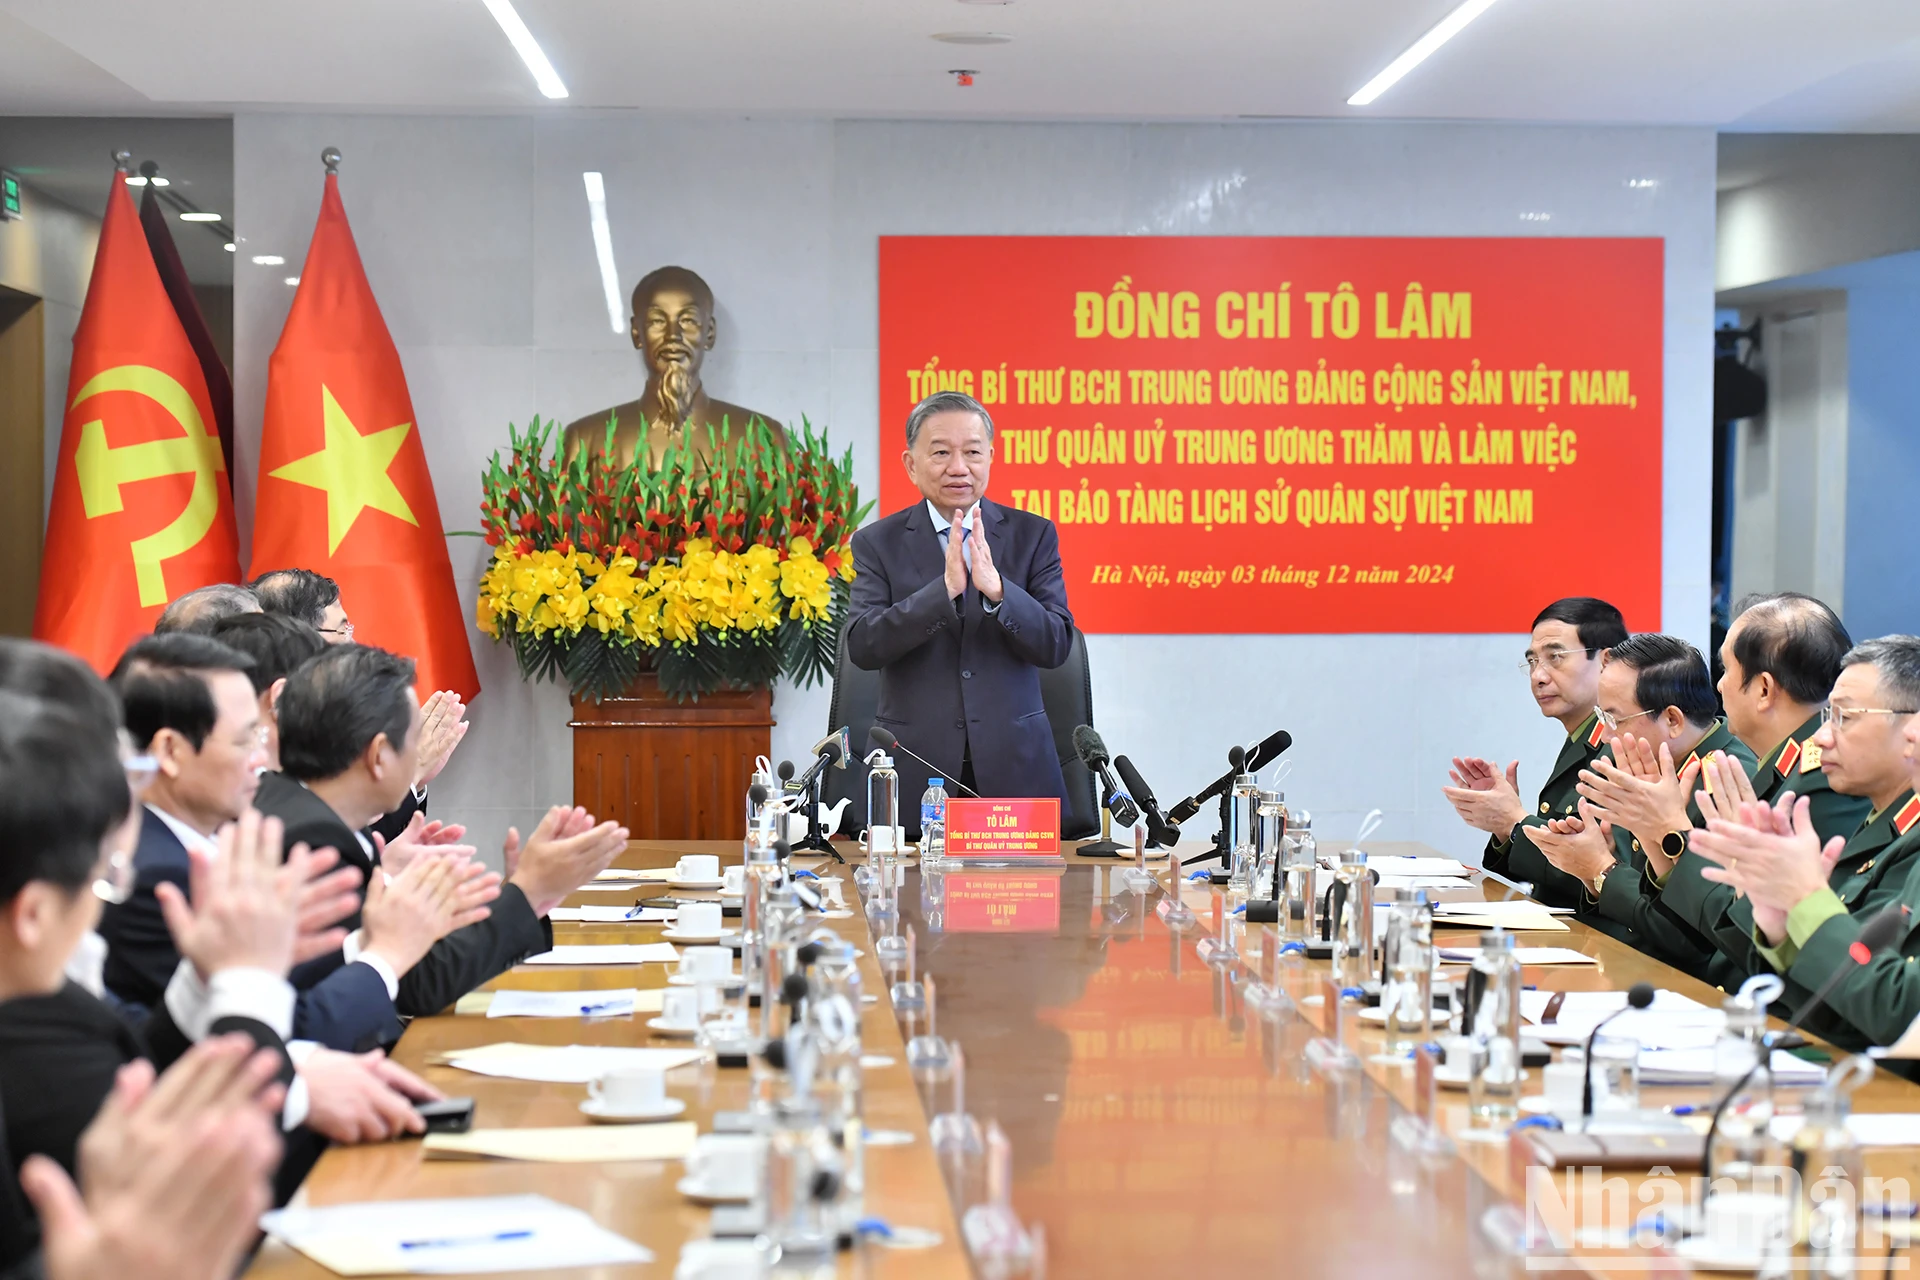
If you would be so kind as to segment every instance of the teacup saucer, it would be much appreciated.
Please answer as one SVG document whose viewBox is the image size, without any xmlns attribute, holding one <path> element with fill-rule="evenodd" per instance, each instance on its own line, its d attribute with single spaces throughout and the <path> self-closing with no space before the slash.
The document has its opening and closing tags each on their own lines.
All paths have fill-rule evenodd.
<svg viewBox="0 0 1920 1280">
<path fill-rule="evenodd" d="M 646 1122 L 669 1119 L 681 1115 L 686 1109 L 687 1103 L 681 1098 L 665 1098 L 658 1106 L 637 1111 L 613 1111 L 607 1108 L 601 1099 L 588 1098 L 579 1104 L 580 1111 L 595 1122 L 612 1124 Z"/>
<path fill-rule="evenodd" d="M 724 882 L 721 877 L 701 878 L 689 878 L 680 876 L 677 872 L 670 872 L 668 883 L 677 888 L 689 890 L 710 890 L 719 889 Z"/>
<path fill-rule="evenodd" d="M 691 1037 L 696 1035 L 699 1029 L 697 1024 L 676 1023 L 667 1021 L 664 1017 L 655 1017 L 648 1020 L 647 1026 L 658 1034 L 675 1037 Z"/>
<path fill-rule="evenodd" d="M 742 981 L 741 975 L 736 969 L 724 977 L 716 976 L 707 980 L 678 972 L 671 973 L 667 978 L 668 984 L 676 986 L 697 986 L 703 981 L 719 983 L 736 984 Z"/>
<path fill-rule="evenodd" d="M 675 927 L 667 927 L 662 930 L 662 937 L 667 940 L 680 943 L 698 945 L 707 945 L 717 943 L 724 935 L 721 931 L 693 933 L 684 932 Z"/>
<path fill-rule="evenodd" d="M 676 1189 L 685 1197 L 699 1204 L 708 1205 L 743 1203 L 752 1199 L 752 1189 L 742 1188 L 725 1190 L 709 1188 L 689 1177 L 683 1177 L 676 1185 Z"/>
</svg>

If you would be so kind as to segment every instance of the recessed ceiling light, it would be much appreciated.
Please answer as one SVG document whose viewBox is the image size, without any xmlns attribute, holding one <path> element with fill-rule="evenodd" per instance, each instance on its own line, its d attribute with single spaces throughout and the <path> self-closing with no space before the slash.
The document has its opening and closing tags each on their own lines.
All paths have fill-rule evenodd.
<svg viewBox="0 0 1920 1280">
<path fill-rule="evenodd" d="M 1346 101 L 1349 106 L 1364 106 L 1370 104 L 1492 6 L 1495 0 L 1465 0 Z"/>
<path fill-rule="evenodd" d="M 300 276 L 289 276 L 284 278 L 284 283 L 288 286 L 298 286 L 300 282 Z"/>
<path fill-rule="evenodd" d="M 222 214 L 212 212 L 182 212 L 179 219 L 185 222 L 209 223 L 221 221 Z"/>
<path fill-rule="evenodd" d="M 568 90 L 533 36 L 509 0 L 482 0 L 532 74 L 540 91 L 550 99 L 567 98 Z"/>
<path fill-rule="evenodd" d="M 1658 180 L 1653 178 L 1634 178 L 1629 180 L 1626 185 L 1631 189 L 1650 189 L 1658 186 Z"/>
<path fill-rule="evenodd" d="M 170 180 L 162 176 L 153 176 L 150 180 L 151 185 L 158 188 L 164 188 L 170 186 Z"/>
<path fill-rule="evenodd" d="M 224 246 L 225 250 L 230 253 L 234 253 L 237 252 L 237 245 L 233 242 L 227 242 Z"/>
<path fill-rule="evenodd" d="M 286 259 L 280 255 L 256 255 L 251 258 L 252 263 L 259 265 L 283 265 Z"/>
<path fill-rule="evenodd" d="M 1546 222 L 1551 220 L 1551 213 L 1542 211 L 1525 211 L 1519 214 L 1519 220 L 1535 222 Z"/>
<path fill-rule="evenodd" d="M 137 187 L 145 187 L 148 183 L 148 179 L 143 175 L 134 174 L 127 176 L 124 180 L 127 185 Z"/>
<path fill-rule="evenodd" d="M 930 38 L 944 43 L 966 46 L 985 46 L 1012 43 L 1013 37 L 1009 34 L 994 32 L 962 32 L 957 31 L 936 33 Z"/>
</svg>

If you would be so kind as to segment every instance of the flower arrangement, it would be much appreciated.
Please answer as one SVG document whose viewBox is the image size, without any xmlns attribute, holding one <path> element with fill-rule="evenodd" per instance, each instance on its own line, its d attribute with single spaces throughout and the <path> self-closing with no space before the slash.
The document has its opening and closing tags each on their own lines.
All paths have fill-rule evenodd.
<svg viewBox="0 0 1920 1280">
<path fill-rule="evenodd" d="M 809 425 L 781 440 L 757 417 L 704 460 L 682 441 L 671 447 L 657 468 L 616 460 L 609 421 L 607 449 L 560 457 L 558 424 L 534 419 L 525 433 L 511 426 L 508 456 L 494 455 L 483 478 L 482 525 L 494 557 L 482 577 L 476 621 L 489 636 L 513 645 L 524 679 L 564 677 L 575 695 L 598 700 L 622 690 L 647 666 L 657 672 L 663 689 L 685 700 L 722 689 L 763 687 L 783 675 L 811 684 L 831 676 L 853 568 L 848 539 L 871 505 L 859 505 L 850 449 L 836 461 Z"/>
</svg>

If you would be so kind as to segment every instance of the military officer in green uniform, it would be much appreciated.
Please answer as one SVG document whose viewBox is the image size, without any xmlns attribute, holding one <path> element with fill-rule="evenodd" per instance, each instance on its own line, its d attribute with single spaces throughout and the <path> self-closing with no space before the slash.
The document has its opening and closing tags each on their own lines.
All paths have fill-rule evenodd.
<svg viewBox="0 0 1920 1280">
<path fill-rule="evenodd" d="M 1714 949 L 1707 962 L 1705 980 L 1728 991 L 1766 966 L 1752 948 L 1752 905 L 1729 886 L 1702 878 L 1701 870 L 1714 865 L 1686 851 L 1692 828 L 1701 826 L 1699 800 L 1707 805 L 1707 817 L 1731 815 L 1743 799 L 1773 803 L 1788 790 L 1809 798 L 1812 822 L 1822 842 L 1858 832 L 1870 806 L 1866 797 L 1835 791 L 1822 767 L 1823 753 L 1814 740 L 1829 693 L 1853 644 L 1836 614 L 1826 604 L 1797 592 L 1748 597 L 1740 605 L 1720 651 L 1724 672 L 1718 686 L 1729 729 L 1760 759 L 1752 777 L 1711 767 L 1700 772 L 1697 787 L 1683 776 L 1675 782 L 1644 749 L 1627 748 L 1631 771 L 1600 761 L 1580 789 L 1596 809 L 1635 831 L 1646 847 L 1647 871 L 1633 896 L 1623 892 L 1602 898 L 1602 911 L 1651 935 L 1696 933 L 1710 939 Z M 1857 892 L 1867 887 L 1855 870 L 1878 853 L 1877 836 L 1866 839 L 1834 877 L 1834 888 Z M 1688 792 L 1696 798 L 1681 826 L 1680 801 Z"/>
<path fill-rule="evenodd" d="M 1891 636 L 1862 643 L 1847 654 L 1819 730 L 1812 739 L 1835 791 L 1866 795 L 1872 810 L 1852 840 L 1820 842 L 1805 798 L 1767 810 L 1744 805 L 1739 823 L 1717 820 L 1691 837 L 1691 852 L 1714 864 L 1699 872 L 1706 881 L 1728 884 L 1751 902 L 1754 951 L 1765 964 L 1786 976 L 1787 990 L 1773 1011 L 1791 1017 L 1831 976 L 1840 978 L 1825 1007 L 1810 1014 L 1805 1029 L 1848 1050 L 1892 1043 L 1920 1014 L 1920 911 L 1910 920 L 1899 947 L 1862 964 L 1851 952 L 1863 922 L 1891 905 L 1914 911 L 1920 899 L 1920 799 L 1915 796 L 1920 719 L 1920 637 Z"/>
<path fill-rule="evenodd" d="M 1534 620 L 1524 660 L 1534 698 L 1543 715 L 1560 722 L 1567 736 L 1536 804 L 1529 807 L 1519 793 L 1517 760 L 1502 771 L 1495 762 L 1475 757 L 1456 757 L 1444 795 L 1468 824 L 1490 835 L 1481 860 L 1487 871 L 1530 886 L 1531 895 L 1550 906 L 1577 907 L 1583 899 L 1580 882 L 1554 867 L 1520 831 L 1575 814 L 1577 775 L 1605 746 L 1594 708 L 1604 651 L 1626 640 L 1628 633 L 1618 608 L 1591 597 L 1571 597 L 1552 602 Z"/>
<path fill-rule="evenodd" d="M 1633 636 L 1610 650 L 1598 683 L 1596 712 L 1615 757 L 1628 758 L 1630 744 L 1662 764 L 1664 792 L 1680 802 L 1676 813 L 1659 817 L 1684 831 L 1703 821 L 1689 795 L 1702 760 L 1717 754 L 1729 754 L 1750 770 L 1756 759 L 1717 716 L 1718 704 L 1706 661 L 1698 649 L 1677 637 L 1647 633 Z M 1586 923 L 1695 976 L 1703 976 L 1715 948 L 1707 936 L 1677 920 L 1650 919 L 1640 892 L 1649 866 L 1645 844 L 1657 844 L 1665 832 L 1636 815 L 1630 828 L 1621 813 L 1603 813 L 1589 798 L 1576 799 L 1576 815 L 1527 832 L 1551 863 L 1580 881 L 1583 892 L 1577 912 Z M 1613 762 L 1597 758 L 1576 784 L 1576 792 L 1604 777 L 1627 774 L 1625 767 L 1608 769 Z"/>
</svg>

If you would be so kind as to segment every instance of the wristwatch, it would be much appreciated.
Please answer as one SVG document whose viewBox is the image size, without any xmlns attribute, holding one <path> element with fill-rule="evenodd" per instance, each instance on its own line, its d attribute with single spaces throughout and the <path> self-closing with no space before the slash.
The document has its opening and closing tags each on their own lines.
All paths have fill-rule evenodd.
<svg viewBox="0 0 1920 1280">
<path fill-rule="evenodd" d="M 1593 897 L 1596 901 L 1602 896 L 1604 883 L 1607 873 L 1603 871 L 1592 878 L 1589 882 L 1589 887 Z"/>
<path fill-rule="evenodd" d="M 1662 836 L 1660 845 L 1662 853 L 1670 860 L 1676 860 L 1686 851 L 1688 832 L 1682 831 L 1670 831 Z"/>
</svg>

